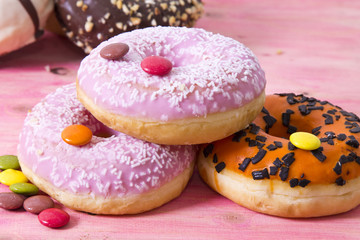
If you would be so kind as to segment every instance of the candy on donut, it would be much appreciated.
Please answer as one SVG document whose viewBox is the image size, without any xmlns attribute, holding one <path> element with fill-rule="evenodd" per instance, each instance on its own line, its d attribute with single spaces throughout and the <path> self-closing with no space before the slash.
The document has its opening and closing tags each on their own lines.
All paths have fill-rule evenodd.
<svg viewBox="0 0 360 240">
<path fill-rule="evenodd" d="M 0 55 L 2 55 L 18 49 L 37 40 L 43 34 L 43 30 L 47 19 L 53 9 L 53 0 L 0 0 L 0 14 L 1 18 L 0 23 Z"/>
<path fill-rule="evenodd" d="M 345 212 L 354 208 L 360 203 L 360 152 L 359 148 L 360 134 L 360 119 L 354 114 L 346 111 L 325 101 L 320 101 L 315 98 L 292 94 L 267 95 L 263 110 L 250 126 L 225 139 L 204 146 L 199 157 L 198 167 L 202 179 L 212 188 L 224 196 L 239 204 L 252 210 L 272 215 L 287 217 L 312 217 L 329 215 Z"/>
<path fill-rule="evenodd" d="M 198 18 L 202 15 L 203 7 L 201 0 L 150 0 L 146 1 L 126 0 L 55 0 L 55 11 L 58 19 L 64 30 L 71 41 L 88 53 L 100 43 L 112 37 L 124 32 L 136 29 L 154 26 L 183 26 L 192 27 Z"/>
<path fill-rule="evenodd" d="M 34 107 L 25 120 L 24 126 L 21 132 L 18 150 L 18 155 L 22 171 L 31 181 L 42 190 L 64 205 L 77 210 L 99 214 L 132 214 L 150 210 L 163 204 L 179 196 L 192 174 L 196 152 L 196 146 L 165 146 L 139 140 L 108 128 L 94 118 L 81 104 L 76 98 L 75 83 L 58 89 Z M 88 133 L 89 128 L 93 134 Z"/>
<path fill-rule="evenodd" d="M 78 72 L 77 87 L 78 98 L 95 117 L 109 127 L 141 139 L 161 144 L 195 144 L 211 142 L 226 137 L 247 126 L 261 110 L 264 100 L 265 76 L 254 54 L 242 44 L 233 39 L 218 34 L 214 34 L 201 29 L 180 27 L 151 27 L 121 34 L 109 40 L 102 43 L 95 49 L 82 61 Z M 127 52 L 117 56 L 113 55 L 111 59 L 104 57 L 102 53 L 117 44 L 128 45 Z"/>
</svg>

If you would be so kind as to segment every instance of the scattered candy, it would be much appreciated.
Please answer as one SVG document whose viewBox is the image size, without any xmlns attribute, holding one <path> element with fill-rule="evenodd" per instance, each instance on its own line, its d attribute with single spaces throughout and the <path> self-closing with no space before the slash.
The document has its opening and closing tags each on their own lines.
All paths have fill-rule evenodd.
<svg viewBox="0 0 360 240">
<path fill-rule="evenodd" d="M 20 167 L 19 162 L 17 156 L 11 155 L 2 155 L 4 156 L 0 156 L 0 168 L 1 170 L 12 169 L 19 169 Z"/>
<path fill-rule="evenodd" d="M 33 196 L 26 199 L 23 204 L 24 209 L 29 212 L 34 214 L 38 214 L 44 210 L 47 209 L 52 208 L 54 207 L 54 203 L 52 199 L 50 197 L 43 195 L 35 195 L 37 196 Z"/>
<path fill-rule="evenodd" d="M 9 186 L 9 189 L 13 192 L 19 194 L 25 195 L 27 196 L 36 195 L 39 191 L 38 187 L 33 184 L 24 182 L 19 182 L 21 183 L 16 183 Z"/>
<path fill-rule="evenodd" d="M 172 67 L 173 67 L 171 62 L 167 59 L 163 57 L 157 56 L 149 56 L 142 60 L 141 64 L 141 68 L 148 74 L 162 76 L 167 74 L 171 71 Z"/>
<path fill-rule="evenodd" d="M 28 180 L 24 174 L 21 171 L 12 169 L 8 169 L 0 173 L 0 181 L 1 183 L 9 186 L 16 183 L 23 183 L 28 182 Z"/>
<path fill-rule="evenodd" d="M 314 150 L 319 148 L 321 144 L 321 143 L 318 137 L 310 133 L 304 132 L 296 132 L 292 134 L 291 134 L 289 139 L 291 143 L 295 146 L 300 149 L 307 150 Z"/>
<path fill-rule="evenodd" d="M 66 212 L 60 209 L 54 208 L 49 208 L 44 210 L 38 215 L 38 219 L 42 225 L 52 228 L 58 228 L 64 226 L 69 222 L 70 218 L 69 214 Z"/>
<path fill-rule="evenodd" d="M 112 43 L 114 44 L 110 44 L 101 49 L 100 54 L 101 57 L 108 60 L 117 60 L 126 55 L 129 50 L 129 46 L 127 44 L 121 43 Z"/>
<path fill-rule="evenodd" d="M 92 137 L 92 133 L 90 129 L 87 127 L 83 125 L 70 125 L 63 130 L 61 136 L 63 140 L 67 143 L 71 145 L 80 146 L 84 145 L 90 142 Z"/>
<path fill-rule="evenodd" d="M 0 193 L 0 207 L 4 209 L 10 210 L 14 210 L 19 208 L 23 206 L 23 203 L 25 199 L 25 197 L 21 195 L 15 193 L 9 192 L 4 192 Z"/>
</svg>

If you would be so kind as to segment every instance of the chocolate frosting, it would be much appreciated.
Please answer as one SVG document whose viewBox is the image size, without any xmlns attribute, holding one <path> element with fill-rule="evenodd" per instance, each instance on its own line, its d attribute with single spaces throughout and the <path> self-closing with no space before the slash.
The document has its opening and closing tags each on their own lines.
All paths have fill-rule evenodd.
<svg viewBox="0 0 360 240">
<path fill-rule="evenodd" d="M 43 35 L 44 31 L 40 29 L 39 28 L 39 17 L 37 12 L 34 6 L 30 0 L 19 0 L 19 1 L 25 9 L 26 11 L 29 15 L 33 23 L 35 31 L 34 34 L 35 39 L 37 39 L 39 38 Z"/>
</svg>

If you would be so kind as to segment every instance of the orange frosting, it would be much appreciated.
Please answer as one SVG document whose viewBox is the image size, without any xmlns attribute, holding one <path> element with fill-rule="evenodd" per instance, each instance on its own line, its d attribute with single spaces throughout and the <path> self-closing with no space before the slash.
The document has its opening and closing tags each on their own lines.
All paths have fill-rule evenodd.
<svg viewBox="0 0 360 240">
<path fill-rule="evenodd" d="M 92 131 L 87 127 L 83 125 L 70 125 L 63 130 L 61 134 L 62 139 L 67 143 L 71 145 L 79 146 L 84 145 L 90 142 L 92 137 Z"/>
<path fill-rule="evenodd" d="M 297 187 L 298 181 L 305 180 L 300 186 L 304 187 L 308 184 L 323 184 L 336 183 L 340 185 L 346 184 L 346 181 L 360 176 L 360 154 L 359 145 L 360 137 L 359 118 L 355 115 L 329 103 L 319 101 L 313 98 L 307 98 L 302 95 L 286 94 L 267 96 L 263 110 L 249 127 L 225 139 L 212 143 L 213 149 L 207 157 L 208 161 L 212 161 L 216 171 L 220 172 L 224 167 L 228 170 L 253 178 L 254 171 L 267 171 L 269 175 L 262 178 L 277 179 L 288 182 L 295 179 Z M 315 134 L 322 141 L 320 148 L 314 151 L 298 149 L 288 150 L 290 132 L 301 131 Z M 250 162 L 243 171 L 238 168 L 246 158 L 251 158 Z M 256 160 L 255 156 L 259 153 L 260 148 L 262 153 L 266 152 L 264 157 Z M 290 158 L 284 161 L 283 157 L 289 153 L 293 154 L 293 160 Z M 275 167 L 274 161 L 279 158 L 282 167 Z M 275 147 L 274 141 L 281 142 L 282 147 Z M 257 125 L 261 130 L 256 131 Z M 288 174 L 284 172 L 288 167 Z"/>
</svg>

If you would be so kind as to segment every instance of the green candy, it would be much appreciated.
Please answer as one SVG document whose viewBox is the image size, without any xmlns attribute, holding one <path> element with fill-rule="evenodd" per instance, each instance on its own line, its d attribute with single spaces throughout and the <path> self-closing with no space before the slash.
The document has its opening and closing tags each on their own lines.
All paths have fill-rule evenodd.
<svg viewBox="0 0 360 240">
<path fill-rule="evenodd" d="M 31 195 L 36 195 L 39 191 L 38 187 L 33 184 L 29 183 L 17 183 L 10 185 L 9 188 L 12 192 L 19 194 L 30 196 Z"/>
<path fill-rule="evenodd" d="M 19 162 L 17 156 L 11 155 L 2 155 L 4 156 L 0 156 L 0 168 L 1 170 L 12 169 L 19 169 L 20 167 Z"/>
</svg>

